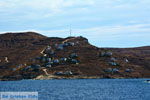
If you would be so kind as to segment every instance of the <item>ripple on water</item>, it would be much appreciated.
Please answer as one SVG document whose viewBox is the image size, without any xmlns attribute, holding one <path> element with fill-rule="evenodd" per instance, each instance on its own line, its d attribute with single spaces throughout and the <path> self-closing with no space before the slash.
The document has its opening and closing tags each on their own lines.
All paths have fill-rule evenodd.
<svg viewBox="0 0 150 100">
<path fill-rule="evenodd" d="M 73 80 L 32 80 L 12 81 L 8 81 L 0 82 L 0 91 L 27 91 L 32 92 L 37 91 L 39 94 L 39 100 L 149 100 L 150 96 L 150 84 L 143 81 L 147 79 L 77 79 Z"/>
</svg>

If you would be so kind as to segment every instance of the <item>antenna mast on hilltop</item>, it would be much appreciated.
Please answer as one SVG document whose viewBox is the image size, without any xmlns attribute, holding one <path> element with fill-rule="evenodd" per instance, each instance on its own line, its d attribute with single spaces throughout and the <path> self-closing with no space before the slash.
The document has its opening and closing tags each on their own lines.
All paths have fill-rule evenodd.
<svg viewBox="0 0 150 100">
<path fill-rule="evenodd" d="M 72 29 L 70 24 L 70 38 L 72 35 Z"/>
</svg>

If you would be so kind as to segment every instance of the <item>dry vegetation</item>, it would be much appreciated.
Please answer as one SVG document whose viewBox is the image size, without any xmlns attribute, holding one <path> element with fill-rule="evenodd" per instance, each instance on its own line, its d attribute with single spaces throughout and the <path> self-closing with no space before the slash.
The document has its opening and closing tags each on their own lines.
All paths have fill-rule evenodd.
<svg viewBox="0 0 150 100">
<path fill-rule="evenodd" d="M 150 78 L 150 48 L 149 46 L 145 47 L 133 48 L 98 48 L 88 43 L 88 41 L 86 38 L 80 37 L 59 38 L 55 37 L 51 38 L 32 32 L 27 32 L 25 33 L 9 33 L 1 34 L 0 37 L 0 79 L 3 80 L 14 80 L 27 79 L 31 79 L 35 78 L 40 75 L 44 75 L 46 74 L 42 71 L 43 67 L 37 71 L 33 70 L 24 71 L 21 69 L 23 69 L 30 65 L 34 63 L 36 63 L 40 64 L 39 62 L 35 62 L 34 59 L 37 57 L 44 56 L 40 52 L 44 49 L 49 45 L 53 48 L 54 48 L 55 44 L 59 44 L 66 40 L 70 42 L 74 42 L 76 44 L 75 45 L 71 47 L 67 47 L 62 50 L 58 51 L 54 49 L 55 53 L 55 59 L 57 58 L 68 57 L 68 55 L 72 53 L 76 53 L 78 56 L 78 60 L 81 62 L 78 64 L 74 64 L 58 65 L 54 67 L 48 68 L 46 68 L 47 72 L 51 75 L 52 75 L 56 72 L 72 71 L 73 73 L 77 73 L 79 77 L 84 76 L 84 77 L 88 77 L 93 76 L 91 77 L 112 78 Z M 111 52 L 112 54 L 111 56 L 107 57 L 106 56 L 100 57 L 99 55 L 103 52 Z M 110 65 L 111 59 L 116 60 L 112 62 L 114 62 L 118 64 L 119 65 Z M 108 71 L 109 68 L 113 69 L 117 69 L 117 71 L 113 71 L 113 72 Z M 131 69 L 132 71 L 127 72 L 126 69 Z M 78 77 L 74 75 L 73 76 L 69 76 L 69 78 L 72 77 Z M 7 58 L 8 61 L 6 61 L 6 56 Z M 15 70 L 13 69 L 16 68 Z"/>
</svg>

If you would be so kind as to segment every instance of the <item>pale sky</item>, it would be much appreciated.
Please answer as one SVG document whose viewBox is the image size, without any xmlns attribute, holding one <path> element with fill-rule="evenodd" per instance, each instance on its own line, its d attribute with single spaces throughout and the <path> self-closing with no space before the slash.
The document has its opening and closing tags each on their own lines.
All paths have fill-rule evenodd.
<svg viewBox="0 0 150 100">
<path fill-rule="evenodd" d="M 83 36 L 89 39 L 90 43 L 99 47 L 132 47 L 145 46 L 150 45 L 150 0 L 0 0 L 0 33 L 9 32 L 35 31 L 47 36 L 52 37 L 65 37 L 69 36 L 69 27 L 71 24 L 72 30 L 72 36 Z"/>
</svg>

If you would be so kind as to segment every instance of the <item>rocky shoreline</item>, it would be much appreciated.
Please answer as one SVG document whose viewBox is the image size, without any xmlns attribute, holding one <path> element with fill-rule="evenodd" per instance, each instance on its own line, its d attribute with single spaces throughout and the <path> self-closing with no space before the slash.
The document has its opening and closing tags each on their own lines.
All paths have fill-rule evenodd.
<svg viewBox="0 0 150 100">
<path fill-rule="evenodd" d="M 65 76 L 61 77 L 63 76 L 48 75 L 40 75 L 35 78 L 31 79 L 21 79 L 24 80 L 58 80 L 65 79 L 69 80 L 76 79 L 146 79 L 144 78 L 140 78 L 136 77 L 138 78 L 133 77 L 131 78 L 132 77 L 125 78 L 127 77 L 110 77 L 108 78 L 107 76 L 107 78 L 99 76 L 79 76 L 81 75 L 77 76 Z M 7 80 L 1 80 L 0 78 L 0 81 L 22 81 L 20 80 L 9 80 L 5 79 Z"/>
<path fill-rule="evenodd" d="M 103 77 L 97 76 L 83 76 L 79 75 L 75 76 L 63 76 L 49 75 L 41 75 L 37 77 L 32 80 L 44 80 L 57 79 L 100 79 Z"/>
</svg>

